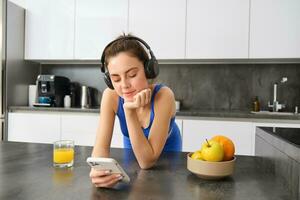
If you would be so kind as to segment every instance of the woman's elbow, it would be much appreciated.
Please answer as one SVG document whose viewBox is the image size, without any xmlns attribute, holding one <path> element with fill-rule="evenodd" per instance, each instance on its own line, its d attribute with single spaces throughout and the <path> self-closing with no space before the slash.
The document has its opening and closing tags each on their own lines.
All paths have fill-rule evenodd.
<svg viewBox="0 0 300 200">
<path fill-rule="evenodd" d="M 147 163 L 140 163 L 139 161 L 139 165 L 141 169 L 146 170 L 152 168 L 155 164 L 157 162 L 153 161 L 155 162 Z"/>
</svg>

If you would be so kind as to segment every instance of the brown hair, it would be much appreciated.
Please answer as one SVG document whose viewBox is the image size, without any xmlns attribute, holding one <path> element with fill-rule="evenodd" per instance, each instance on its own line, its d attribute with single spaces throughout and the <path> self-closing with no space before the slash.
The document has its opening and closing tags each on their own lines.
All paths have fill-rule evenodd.
<svg viewBox="0 0 300 200">
<path fill-rule="evenodd" d="M 147 53 L 143 46 L 136 40 L 127 38 L 130 36 L 134 36 L 129 34 L 127 35 L 123 34 L 117 38 L 119 40 L 117 40 L 107 47 L 104 53 L 105 58 L 104 63 L 105 61 L 105 66 L 107 66 L 110 58 L 113 57 L 122 52 L 125 52 L 132 56 L 138 58 L 144 65 L 149 59 L 148 55 Z"/>
</svg>

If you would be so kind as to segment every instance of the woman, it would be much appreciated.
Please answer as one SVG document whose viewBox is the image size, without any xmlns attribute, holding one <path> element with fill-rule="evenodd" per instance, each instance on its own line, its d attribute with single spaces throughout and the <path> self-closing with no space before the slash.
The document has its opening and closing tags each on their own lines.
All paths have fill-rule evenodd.
<svg viewBox="0 0 300 200">
<path fill-rule="evenodd" d="M 99 126 L 97 133 L 96 140 L 91 157 L 109 157 L 109 153 L 115 117 L 117 115 L 119 119 L 122 132 L 124 136 L 124 147 L 132 149 L 140 167 L 144 170 L 154 166 L 162 151 L 181 151 L 182 145 L 180 132 L 175 122 L 175 112 L 176 114 L 174 94 L 170 89 L 160 84 L 155 84 L 151 82 L 158 74 L 158 67 L 157 62 L 149 46 L 144 41 L 137 37 L 124 35 L 109 43 L 103 52 L 101 60 L 102 64 L 102 72 L 104 72 L 104 79 L 109 88 L 105 89 L 102 96 Z M 122 179 L 121 175 L 110 174 L 109 171 L 98 171 L 91 169 L 90 176 L 92 181 L 96 187 L 113 187 L 118 181 Z M 147 48 L 150 54 L 150 58 L 148 55 L 141 43 Z"/>
</svg>

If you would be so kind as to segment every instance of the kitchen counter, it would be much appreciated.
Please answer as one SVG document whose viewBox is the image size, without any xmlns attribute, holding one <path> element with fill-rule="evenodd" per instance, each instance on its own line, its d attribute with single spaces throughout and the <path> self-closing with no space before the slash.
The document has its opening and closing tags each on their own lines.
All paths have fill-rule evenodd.
<svg viewBox="0 0 300 200">
<path fill-rule="evenodd" d="M 281 115 L 259 114 L 254 114 L 250 112 L 246 111 L 215 111 L 193 110 L 181 110 L 176 113 L 176 117 L 179 119 L 196 119 L 223 120 L 225 119 L 229 121 L 239 121 L 262 122 L 272 122 L 274 123 L 279 122 L 296 123 L 300 123 L 300 114 L 290 115 Z M 71 108 L 39 107 L 17 106 L 12 106 L 7 110 L 10 112 L 56 112 L 91 113 L 99 113 L 99 108 L 82 109 L 80 108 Z"/>
<path fill-rule="evenodd" d="M 285 188 L 281 180 L 273 171 L 269 171 L 267 167 L 262 167 L 261 163 L 268 163 L 263 157 L 237 156 L 236 168 L 233 175 L 222 180 L 216 181 L 209 181 L 203 180 L 188 171 L 186 167 L 186 157 L 187 153 L 183 152 L 176 153 L 174 152 L 163 153 L 155 167 L 149 170 L 141 170 L 138 165 L 135 159 L 132 151 L 115 148 L 111 150 L 111 156 L 120 162 L 131 179 L 130 184 L 119 184 L 115 189 L 97 189 L 93 187 L 90 181 L 89 176 L 90 167 L 85 163 L 86 158 L 91 154 L 92 147 L 83 147 L 76 146 L 75 163 L 73 168 L 67 169 L 56 169 L 52 167 L 52 145 L 46 144 L 18 143 L 10 142 L 0 142 L 0 199 L 45 199 L 145 199 L 203 199 L 207 200 L 214 199 L 270 199 L 274 200 L 279 199 L 291 200 L 290 194 Z"/>
<path fill-rule="evenodd" d="M 262 163 L 262 166 L 267 168 L 277 174 L 277 176 L 282 178 L 283 182 L 286 186 L 292 195 L 292 199 L 296 199 L 300 200 L 300 128 L 284 128 L 262 127 L 256 127 L 255 146 L 255 154 L 269 161 L 267 164 Z"/>
<path fill-rule="evenodd" d="M 73 108 L 55 107 L 38 107 L 20 106 L 12 106 L 8 108 L 8 112 L 72 112 L 79 113 L 77 112 L 84 113 L 99 113 L 100 109 L 99 107 L 91 108 Z"/>
</svg>

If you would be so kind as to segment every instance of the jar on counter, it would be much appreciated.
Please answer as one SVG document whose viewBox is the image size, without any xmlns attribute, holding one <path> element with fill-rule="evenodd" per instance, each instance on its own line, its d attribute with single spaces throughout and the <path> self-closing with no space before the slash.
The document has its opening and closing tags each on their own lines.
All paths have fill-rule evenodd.
<svg viewBox="0 0 300 200">
<path fill-rule="evenodd" d="M 260 103 L 258 97 L 259 96 L 255 96 L 253 99 L 252 106 L 252 111 L 257 112 L 261 111 L 260 110 Z"/>
<path fill-rule="evenodd" d="M 70 95 L 65 95 L 64 100 L 64 107 L 66 108 L 70 108 L 71 106 L 71 99 Z"/>
</svg>

